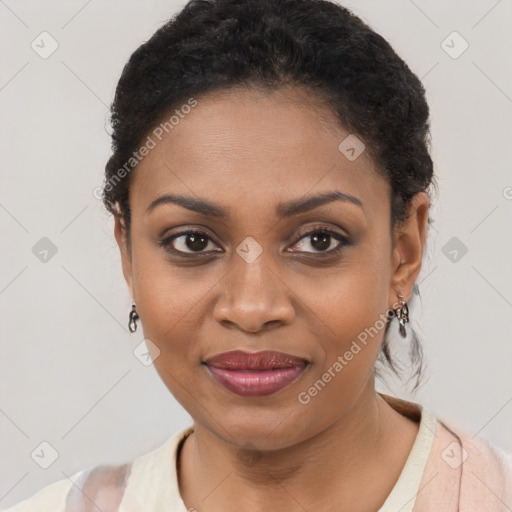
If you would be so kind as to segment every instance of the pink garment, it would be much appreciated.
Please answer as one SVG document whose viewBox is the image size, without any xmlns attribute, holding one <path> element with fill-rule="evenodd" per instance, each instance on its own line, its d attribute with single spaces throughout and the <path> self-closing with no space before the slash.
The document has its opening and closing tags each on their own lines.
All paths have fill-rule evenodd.
<svg viewBox="0 0 512 512">
<path fill-rule="evenodd" d="M 512 454 L 504 451 L 482 438 L 472 436 L 461 428 L 450 426 L 438 418 L 434 441 L 420 484 L 413 512 L 512 512 Z M 394 408 L 403 414 L 416 420 L 421 413 L 417 404 L 386 395 L 380 395 Z"/>
</svg>

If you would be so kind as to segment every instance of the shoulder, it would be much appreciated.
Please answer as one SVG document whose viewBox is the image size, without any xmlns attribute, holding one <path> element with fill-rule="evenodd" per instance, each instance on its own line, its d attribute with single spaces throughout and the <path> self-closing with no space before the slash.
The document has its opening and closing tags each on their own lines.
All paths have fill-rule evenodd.
<svg viewBox="0 0 512 512">
<path fill-rule="evenodd" d="M 444 512 L 465 512 L 486 511 L 499 512 L 512 511 L 512 453 L 501 448 L 484 438 L 470 433 L 464 428 L 434 414 L 426 407 L 418 403 L 405 401 L 394 397 L 383 396 L 395 409 L 416 421 L 421 420 L 420 429 L 423 452 L 428 454 L 425 466 L 421 469 L 422 473 L 420 484 L 412 499 L 413 512 L 429 512 L 440 509 Z M 417 459 L 414 464 L 419 464 Z"/>
<path fill-rule="evenodd" d="M 131 461 L 124 464 L 108 465 L 98 465 L 81 470 L 69 477 L 52 483 L 44 487 L 31 497 L 7 509 L 0 508 L 0 512 L 96 512 L 100 510 L 104 512 L 116 512 L 119 508 L 129 484 L 133 487 L 131 493 L 140 494 L 148 494 L 147 498 L 151 498 L 151 479 L 147 480 L 150 475 L 162 468 L 168 469 L 173 467 L 169 463 L 169 456 L 173 459 L 180 444 L 193 429 L 189 427 L 172 435 L 168 440 L 150 452 L 143 454 Z M 165 481 L 173 480 L 174 473 L 170 473 L 169 477 Z"/>
<path fill-rule="evenodd" d="M 442 426 L 456 436 L 460 445 L 459 454 L 461 470 L 460 504 L 462 511 L 469 510 L 477 504 L 487 510 L 512 510 L 512 453 L 503 449 L 490 441 L 478 436 L 472 435 L 460 427 L 452 426 L 442 422 Z"/>
<path fill-rule="evenodd" d="M 2 509 L 2 512 L 85 512 L 101 510 L 105 512 L 114 512 L 118 510 L 130 472 L 132 463 L 116 465 L 100 465 L 82 470 L 67 478 L 52 483 L 44 487 L 31 497 L 8 509 Z"/>
<path fill-rule="evenodd" d="M 471 434 L 465 429 L 447 422 L 438 418 L 437 421 L 440 426 L 440 435 L 439 439 L 440 443 L 444 440 L 452 441 L 447 448 L 455 448 L 451 443 L 457 443 L 460 447 L 457 451 L 457 460 L 451 465 L 456 465 L 460 464 L 467 471 L 469 470 L 474 471 L 483 476 L 491 476 L 500 479 L 503 477 L 509 477 L 505 482 L 509 484 L 512 483 L 512 452 L 505 450 L 494 443 L 480 436 Z M 448 449 L 444 454 L 444 458 L 450 458 L 451 453 Z"/>
<path fill-rule="evenodd" d="M 434 504 L 441 506 L 452 505 L 446 510 L 459 510 L 463 512 L 478 510 L 501 511 L 512 510 L 512 454 L 483 438 L 471 434 L 465 429 L 452 423 L 436 417 L 435 437 L 418 495 L 418 511 L 425 510 L 419 505 L 424 504 L 430 507 Z"/>
</svg>

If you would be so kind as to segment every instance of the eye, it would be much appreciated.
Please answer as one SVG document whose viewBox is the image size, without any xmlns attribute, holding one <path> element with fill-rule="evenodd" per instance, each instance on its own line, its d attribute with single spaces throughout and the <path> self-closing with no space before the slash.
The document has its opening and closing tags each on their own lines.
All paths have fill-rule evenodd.
<svg viewBox="0 0 512 512">
<path fill-rule="evenodd" d="M 309 252 L 332 255 L 340 251 L 344 247 L 349 244 L 348 238 L 340 233 L 327 228 L 320 228 L 316 227 L 307 231 L 302 231 L 298 234 L 303 236 L 291 247 L 300 247 L 297 249 L 291 249 L 291 252 Z M 193 254 L 205 254 L 213 252 L 222 252 L 222 250 L 205 250 L 211 245 L 216 245 L 211 238 L 211 237 L 202 231 L 190 229 L 189 230 L 174 234 L 159 241 L 159 245 L 169 252 L 180 255 Z M 308 246 L 312 248 L 312 251 L 308 250 Z"/>
<path fill-rule="evenodd" d="M 202 231 L 196 230 L 189 230 L 175 234 L 160 241 L 159 244 L 168 251 L 174 253 L 189 254 L 209 252 L 213 252 L 211 251 L 205 251 L 210 242 L 215 245 L 210 237 Z M 221 252 L 219 251 L 212 251 L 215 252 Z"/>
<path fill-rule="evenodd" d="M 349 244 L 348 238 L 340 233 L 327 228 L 313 228 L 308 231 L 300 233 L 299 234 L 303 235 L 293 247 L 299 247 L 299 249 L 292 249 L 291 252 L 303 252 L 324 253 L 331 254 L 339 252 L 345 246 Z M 312 251 L 307 250 L 309 247 L 313 247 Z M 336 245 L 336 241 L 339 243 Z"/>
</svg>

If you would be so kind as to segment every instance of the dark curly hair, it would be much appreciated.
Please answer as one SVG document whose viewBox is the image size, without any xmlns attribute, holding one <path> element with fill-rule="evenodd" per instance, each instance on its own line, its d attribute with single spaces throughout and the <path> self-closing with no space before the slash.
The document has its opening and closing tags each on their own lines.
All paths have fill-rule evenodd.
<svg viewBox="0 0 512 512">
<path fill-rule="evenodd" d="M 407 218 L 407 209 L 413 196 L 420 191 L 428 192 L 434 183 L 433 164 L 430 154 L 429 111 L 424 89 L 419 79 L 396 53 L 387 41 L 346 8 L 327 0 L 192 0 L 133 53 L 122 72 L 111 108 L 112 154 L 106 165 L 102 199 L 108 211 L 122 220 L 127 233 L 128 248 L 131 252 L 129 195 L 130 173 L 140 159 L 138 152 L 151 131 L 181 106 L 185 112 L 198 96 L 215 90 L 241 88 L 274 90 L 287 86 L 302 87 L 318 98 L 323 99 L 344 128 L 362 140 L 380 172 L 391 185 L 391 228 Z M 422 350 L 417 335 L 413 332 L 410 355 L 419 386 L 422 367 Z M 379 358 L 398 375 L 396 363 L 392 359 L 387 339 L 388 323 Z"/>
</svg>

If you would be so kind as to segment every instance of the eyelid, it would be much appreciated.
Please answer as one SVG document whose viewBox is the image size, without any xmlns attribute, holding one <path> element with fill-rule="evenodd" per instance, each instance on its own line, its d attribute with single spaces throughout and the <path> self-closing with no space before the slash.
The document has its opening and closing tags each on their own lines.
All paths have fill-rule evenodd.
<svg viewBox="0 0 512 512">
<path fill-rule="evenodd" d="M 203 229 L 199 229 L 194 227 L 183 227 L 181 231 L 168 235 L 166 235 L 160 238 L 157 243 L 167 251 L 173 254 L 182 255 L 203 255 L 210 254 L 213 252 L 221 252 L 216 250 L 214 251 L 192 252 L 194 251 L 188 252 L 182 251 L 172 248 L 172 242 L 178 238 L 191 234 L 195 234 L 200 235 L 206 238 L 210 241 L 217 245 L 218 245 L 214 238 Z"/>
<path fill-rule="evenodd" d="M 341 233 L 334 229 L 324 224 L 311 225 L 304 227 L 294 233 L 294 240 L 292 247 L 306 237 L 318 232 L 326 233 L 339 242 L 338 246 L 333 249 L 325 251 L 290 251 L 296 253 L 315 254 L 319 257 L 331 255 L 334 255 L 346 246 L 350 244 L 349 236 Z M 197 234 L 206 238 L 217 246 L 219 245 L 210 234 L 208 234 L 206 229 L 199 229 L 196 227 L 185 227 L 179 232 L 163 237 L 158 241 L 158 245 L 164 248 L 166 251 L 179 256 L 189 257 L 190 256 L 204 256 L 223 251 L 216 250 L 193 252 L 182 251 L 172 248 L 172 242 L 178 238 L 191 234 Z"/>
<path fill-rule="evenodd" d="M 298 236 L 297 241 L 298 241 L 305 236 L 318 231 L 325 232 L 348 240 L 349 236 L 347 234 L 343 234 L 335 230 L 336 229 L 325 224 L 320 223 L 316 225 L 310 225 L 306 227 L 302 228 L 295 232 L 295 236 Z"/>
<path fill-rule="evenodd" d="M 311 252 L 305 251 L 292 251 L 292 252 L 308 254 L 315 254 L 319 257 L 326 256 L 324 257 L 335 255 L 346 246 L 350 244 L 349 236 L 341 233 L 334 229 L 325 225 L 317 225 L 299 229 L 298 236 L 292 246 L 295 245 L 304 238 L 318 232 L 325 233 L 336 239 L 339 243 L 337 247 L 324 251 L 316 251 Z"/>
</svg>

